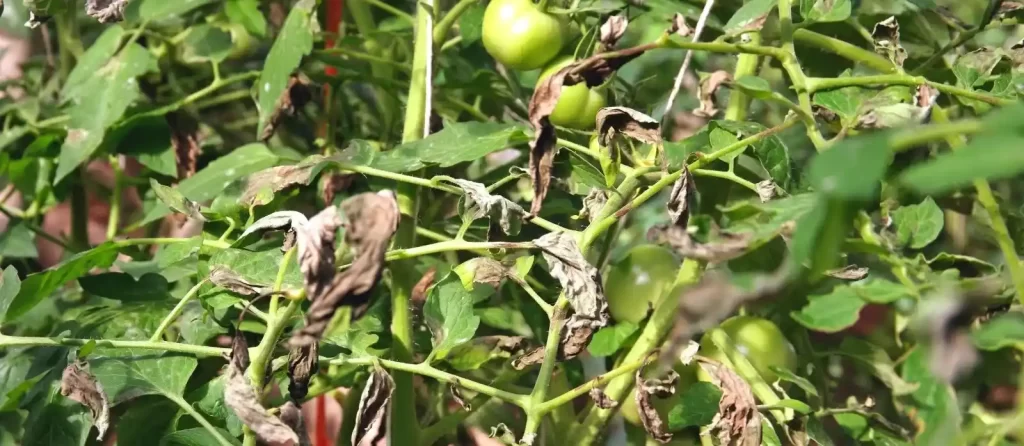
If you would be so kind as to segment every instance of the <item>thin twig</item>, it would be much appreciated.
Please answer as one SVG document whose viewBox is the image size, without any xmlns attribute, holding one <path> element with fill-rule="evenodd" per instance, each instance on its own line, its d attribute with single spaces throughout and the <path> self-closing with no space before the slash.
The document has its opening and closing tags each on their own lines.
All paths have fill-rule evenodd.
<svg viewBox="0 0 1024 446">
<path fill-rule="evenodd" d="M 663 118 L 669 116 L 677 96 L 681 88 L 683 80 L 687 71 L 693 55 L 693 49 L 687 51 L 683 62 L 675 79 L 673 88 L 670 93 L 666 106 Z M 698 42 L 705 25 L 706 20 L 709 15 L 714 4 L 714 0 L 707 0 L 695 28 L 692 42 Z"/>
</svg>

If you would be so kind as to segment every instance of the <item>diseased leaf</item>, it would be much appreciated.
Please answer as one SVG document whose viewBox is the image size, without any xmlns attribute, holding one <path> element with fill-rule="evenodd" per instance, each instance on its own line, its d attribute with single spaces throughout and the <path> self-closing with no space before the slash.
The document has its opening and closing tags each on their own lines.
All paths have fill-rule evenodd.
<svg viewBox="0 0 1024 446">
<path fill-rule="evenodd" d="M 306 347 L 291 348 L 288 359 L 289 394 L 293 401 L 302 401 L 308 393 L 308 388 L 311 378 L 318 373 L 319 363 L 319 343 L 313 343 Z"/>
<path fill-rule="evenodd" d="M 830 270 L 826 272 L 826 275 L 837 279 L 854 281 L 863 279 L 869 274 L 869 268 L 859 266 L 854 264 L 850 264 L 842 268 Z"/>
<path fill-rule="evenodd" d="M 940 235 L 944 225 L 944 216 L 942 211 L 931 197 L 927 197 L 919 204 L 899 207 L 890 214 L 896 229 L 896 233 L 899 243 L 912 249 L 921 249 L 931 243 Z"/>
<path fill-rule="evenodd" d="M 775 8 L 777 4 L 777 0 L 750 0 L 737 10 L 724 26 L 725 32 L 731 32 L 741 30 L 760 30 L 768 16 Z"/>
<path fill-rule="evenodd" d="M 382 369 L 374 367 L 361 395 L 350 442 L 354 446 L 370 446 L 377 445 L 380 441 L 390 437 L 390 424 L 391 400 L 395 385 L 394 381 L 388 373 Z"/>
<path fill-rule="evenodd" d="M 678 404 L 672 408 L 668 415 L 668 426 L 671 431 L 677 431 L 689 427 L 703 427 L 712 423 L 718 411 L 723 392 L 714 384 L 705 382 L 697 382 L 688 386 L 681 396 Z"/>
<path fill-rule="evenodd" d="M 315 175 L 323 169 L 323 162 L 326 158 L 320 155 L 313 155 L 294 165 L 277 166 L 262 170 L 251 175 L 247 178 L 245 188 L 240 198 L 240 202 L 248 206 L 259 204 L 265 204 L 256 200 L 261 195 L 267 193 L 271 196 L 275 193 L 294 186 L 303 185 L 309 185 Z"/>
<path fill-rule="evenodd" d="M 232 353 L 226 372 L 226 383 L 224 387 L 224 402 L 235 413 L 245 426 L 249 427 L 260 441 L 273 444 L 285 444 L 298 445 L 299 439 L 295 432 L 278 418 L 272 415 L 262 406 L 249 378 L 245 375 L 245 371 L 248 367 L 248 355 L 241 352 L 246 352 L 247 346 L 244 342 L 244 337 L 236 334 L 233 338 Z"/>
<path fill-rule="evenodd" d="M 900 26 L 894 15 L 874 25 L 871 35 L 874 41 L 875 52 L 885 57 L 898 67 L 902 67 L 908 56 L 906 51 L 902 46 L 900 40 Z"/>
<path fill-rule="evenodd" d="M 298 446 L 312 446 L 312 443 L 308 437 L 308 431 L 305 424 L 301 410 L 294 401 L 287 401 L 279 410 L 281 420 L 296 433 L 299 439 Z"/>
<path fill-rule="evenodd" d="M 481 319 L 473 314 L 473 304 L 478 299 L 474 296 L 482 292 L 490 294 L 488 290 L 479 287 L 472 290 L 467 290 L 457 273 L 450 273 L 431 289 L 424 304 L 423 311 L 425 321 L 433 336 L 433 348 L 432 356 L 436 359 L 445 359 L 453 349 L 470 340 L 475 334 Z"/>
<path fill-rule="evenodd" d="M 209 262 L 211 273 L 221 267 L 235 274 L 231 275 L 226 274 L 217 279 L 226 284 L 231 284 L 237 288 L 226 288 L 240 294 L 251 294 L 242 288 L 256 288 L 252 291 L 264 291 L 263 288 L 271 285 L 277 276 L 284 255 L 279 250 L 275 249 L 260 251 L 252 251 L 240 249 L 228 248 L 217 251 L 210 257 Z M 283 284 L 283 290 L 296 290 L 303 287 L 302 275 L 297 264 L 293 263 L 286 266 Z"/>
<path fill-rule="evenodd" d="M 520 206 L 504 197 L 491 194 L 483 184 L 461 179 L 452 179 L 451 182 L 455 184 L 463 191 L 469 218 L 476 219 L 487 216 L 493 220 L 497 220 L 505 235 L 517 235 L 523 218 L 527 212 Z"/>
<path fill-rule="evenodd" d="M 307 224 L 293 227 L 300 269 L 303 273 L 307 297 L 311 300 L 317 300 L 327 289 L 335 276 L 335 239 L 338 229 L 343 223 L 337 207 L 332 205 L 327 207 L 309 220 Z"/>
<path fill-rule="evenodd" d="M 620 134 L 637 140 L 644 143 L 660 145 L 662 141 L 660 123 L 652 117 L 638 111 L 625 107 L 606 107 L 597 112 L 596 125 L 602 146 L 610 145 L 613 137 Z"/>
<path fill-rule="evenodd" d="M 852 4 L 851 0 L 801 0 L 800 5 L 800 14 L 807 20 L 817 22 L 838 22 L 843 21 L 851 16 L 852 8 Z"/>
<path fill-rule="evenodd" d="M 159 200 L 172 210 L 198 220 L 205 221 L 201 213 L 201 207 L 196 203 L 184 197 L 177 189 L 159 184 L 155 179 L 150 179 L 150 186 Z"/>
<path fill-rule="evenodd" d="M 732 77 L 730 73 L 723 70 L 719 70 L 708 75 L 702 79 L 698 87 L 697 96 L 700 103 L 700 107 L 693 110 L 693 114 L 699 117 L 708 118 L 712 118 L 720 111 L 716 102 L 715 96 L 719 88 L 723 85 L 732 81 Z"/>
<path fill-rule="evenodd" d="M 279 101 L 289 90 L 289 83 L 302 58 L 312 52 L 314 36 L 320 29 L 314 11 L 316 4 L 315 0 L 300 0 L 293 5 L 289 11 L 288 16 L 266 58 L 260 78 L 257 82 L 259 118 L 257 137 L 262 139 L 274 115 L 279 112 Z"/>
<path fill-rule="evenodd" d="M 273 109 L 267 117 L 265 125 L 260 136 L 260 140 L 267 141 L 273 136 L 276 130 L 281 124 L 285 117 L 290 117 L 312 100 L 313 97 L 310 86 L 310 81 L 304 74 L 294 74 L 288 79 L 286 87 L 276 102 Z M 310 50 L 306 50 L 307 55 Z"/>
<path fill-rule="evenodd" d="M 653 403 L 652 398 L 666 398 L 675 394 L 677 383 L 680 377 L 676 372 L 669 370 L 667 377 L 648 379 L 644 377 L 645 367 L 640 367 L 635 373 L 635 402 L 641 423 L 648 436 L 662 443 L 667 443 L 673 439 L 672 433 L 666 430 L 665 424 L 661 418 Z"/>
<path fill-rule="evenodd" d="M 722 445 L 732 445 L 753 446 L 761 443 L 762 435 L 762 421 L 756 405 L 756 401 L 749 385 L 732 370 L 720 363 L 705 359 L 699 359 L 699 366 L 712 377 L 712 381 L 722 392 L 717 412 L 708 430 L 715 433 Z"/>
<path fill-rule="evenodd" d="M 254 296 L 266 293 L 269 289 L 269 283 L 255 283 L 248 280 L 224 265 L 216 265 L 211 268 L 209 278 L 211 283 L 234 293 L 240 294 L 244 296 Z"/>
<path fill-rule="evenodd" d="M 602 46 L 602 51 L 612 49 L 626 31 L 629 21 L 625 15 L 621 14 L 617 14 L 608 18 L 600 27 L 598 39 Z"/>
<path fill-rule="evenodd" d="M 486 336 L 477 338 L 452 349 L 448 356 L 447 361 L 455 370 L 464 371 L 475 370 L 490 361 L 496 359 L 506 359 L 519 352 L 525 344 L 522 336 Z"/>
<path fill-rule="evenodd" d="M 94 425 L 98 431 L 97 440 L 103 440 L 110 423 L 110 405 L 102 386 L 89 371 L 88 363 L 81 361 L 69 363 L 63 372 L 61 382 L 61 394 L 85 406 L 91 413 Z"/>
</svg>

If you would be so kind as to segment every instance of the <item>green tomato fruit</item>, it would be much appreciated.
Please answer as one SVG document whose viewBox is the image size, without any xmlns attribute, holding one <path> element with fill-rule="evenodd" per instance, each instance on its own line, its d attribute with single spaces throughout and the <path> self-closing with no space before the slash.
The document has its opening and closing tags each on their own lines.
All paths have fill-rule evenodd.
<svg viewBox="0 0 1024 446">
<path fill-rule="evenodd" d="M 597 113 L 608 104 L 604 94 L 581 83 L 567 87 L 563 87 L 556 106 L 549 119 L 552 124 L 559 126 L 583 130 L 595 128 Z M 545 68 L 539 77 L 538 82 L 548 77 L 567 65 L 571 64 L 574 60 L 571 56 L 565 56 L 557 59 Z"/>
<path fill-rule="evenodd" d="M 605 292 L 609 302 L 609 312 L 616 321 L 640 322 L 647 316 L 649 309 L 667 289 L 673 285 L 681 262 L 671 250 L 655 245 L 641 245 L 633 248 L 621 259 L 614 263 L 605 278 Z"/>
<path fill-rule="evenodd" d="M 557 55 L 565 41 L 567 31 L 565 23 L 557 17 L 545 13 L 529 0 L 492 0 L 485 10 L 482 31 L 482 38 L 485 49 L 495 60 L 508 67 L 519 70 L 531 70 L 540 68 Z"/>
<path fill-rule="evenodd" d="M 778 379 L 778 374 L 771 370 L 772 366 L 792 370 L 797 367 L 797 356 L 794 348 L 775 324 L 766 319 L 750 316 L 736 316 L 726 320 L 718 327 L 712 330 L 723 330 L 729 337 L 736 348 L 734 352 L 724 353 L 715 345 L 710 336 L 711 332 L 705 334 L 701 339 L 699 354 L 708 358 L 723 362 L 737 354 L 742 354 L 758 372 L 765 381 L 772 383 Z M 710 382 L 712 378 L 702 369 L 697 372 L 700 380 Z"/>
<path fill-rule="evenodd" d="M 676 393 L 667 398 L 654 398 L 654 406 L 663 421 L 667 421 L 668 415 L 672 408 L 679 404 L 681 400 L 681 396 L 688 387 L 697 381 L 697 367 L 696 362 L 686 366 L 680 362 L 673 369 L 679 374 L 680 378 L 676 386 Z M 636 402 L 635 387 L 628 395 L 625 400 L 621 402 L 620 412 L 625 420 L 630 423 L 637 426 L 642 426 Z"/>
<path fill-rule="evenodd" d="M 255 40 L 245 27 L 246 26 L 236 23 L 218 23 L 216 26 L 220 29 L 230 34 L 232 42 L 232 49 L 228 57 L 229 60 L 244 58 L 252 53 L 255 48 L 256 44 Z"/>
</svg>

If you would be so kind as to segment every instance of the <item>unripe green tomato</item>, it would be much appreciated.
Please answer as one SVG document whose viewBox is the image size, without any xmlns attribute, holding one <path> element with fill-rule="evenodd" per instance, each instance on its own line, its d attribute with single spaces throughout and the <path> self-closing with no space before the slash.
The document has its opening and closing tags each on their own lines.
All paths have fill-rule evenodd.
<svg viewBox="0 0 1024 446">
<path fill-rule="evenodd" d="M 601 108 L 605 107 L 607 102 L 603 93 L 594 88 L 588 88 L 586 84 L 582 83 L 562 88 L 557 104 L 549 119 L 552 124 L 559 126 L 583 130 L 594 129 L 596 122 L 596 117 Z M 565 56 L 557 59 L 545 68 L 539 77 L 538 83 L 574 61 L 571 56 Z"/>
<path fill-rule="evenodd" d="M 778 374 L 771 370 L 772 366 L 792 370 L 797 367 L 797 357 L 794 347 L 785 337 L 779 328 L 769 320 L 752 316 L 735 316 L 728 319 L 715 329 L 724 331 L 730 338 L 736 350 L 728 353 L 730 358 L 737 354 L 742 354 L 758 372 L 766 382 L 771 383 L 778 379 Z M 726 355 L 713 342 L 709 332 L 702 337 L 698 354 L 725 363 Z M 712 382 L 711 377 L 701 369 L 696 373 L 701 381 Z"/>
<path fill-rule="evenodd" d="M 653 398 L 655 408 L 663 421 L 667 421 L 668 415 L 672 408 L 679 404 L 683 392 L 691 385 L 697 381 L 697 367 L 696 362 L 686 366 L 680 362 L 674 368 L 680 377 L 677 383 L 675 394 L 667 398 Z M 628 395 L 626 399 L 621 402 L 620 412 L 625 420 L 630 423 L 637 426 L 642 426 L 636 402 L 636 389 L 634 388 Z"/>
<path fill-rule="evenodd" d="M 640 245 L 633 248 L 621 259 L 614 263 L 605 278 L 605 292 L 609 302 L 609 311 L 614 320 L 638 323 L 646 317 L 650 308 L 674 283 L 681 262 L 671 250 L 655 245 Z"/>
<path fill-rule="evenodd" d="M 541 68 L 557 55 L 566 39 L 567 28 L 564 22 L 557 17 L 544 12 L 529 0 L 491 0 L 485 10 L 482 31 L 483 44 L 488 53 L 500 63 L 514 69 L 526 71 Z"/>
<path fill-rule="evenodd" d="M 235 23 L 218 23 L 215 26 L 231 35 L 232 45 L 232 49 L 228 57 L 229 60 L 244 58 L 252 53 L 255 46 L 255 40 L 242 24 Z"/>
</svg>

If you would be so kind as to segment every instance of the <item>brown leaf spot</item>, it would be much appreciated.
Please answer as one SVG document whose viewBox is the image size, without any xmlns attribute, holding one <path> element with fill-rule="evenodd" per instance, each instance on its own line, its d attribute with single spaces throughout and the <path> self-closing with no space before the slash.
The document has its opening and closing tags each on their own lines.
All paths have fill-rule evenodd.
<svg viewBox="0 0 1024 446">
<path fill-rule="evenodd" d="M 599 39 L 603 50 L 611 49 L 625 33 L 629 22 L 628 18 L 625 15 L 619 14 L 610 17 L 600 26 Z"/>
<path fill-rule="evenodd" d="M 171 133 L 171 144 L 174 151 L 177 169 L 177 177 L 179 181 L 186 179 L 195 174 L 197 167 L 197 158 L 200 152 L 198 128 L 196 122 L 182 113 L 174 112 L 167 114 L 165 118 Z"/>
<path fill-rule="evenodd" d="M 78 360 L 67 365 L 62 374 L 61 387 L 61 394 L 81 404 L 89 409 L 94 424 L 98 431 L 97 440 L 102 440 L 110 425 L 110 408 L 108 400 L 101 385 L 89 371 L 88 363 Z"/>
<path fill-rule="evenodd" d="M 211 269 L 209 279 L 211 283 L 232 292 L 246 296 L 255 296 L 264 293 L 268 288 L 266 284 L 260 284 L 251 282 L 243 278 L 237 273 L 222 265 L 217 265 Z"/>
<path fill-rule="evenodd" d="M 289 382 L 288 388 L 290 397 L 295 401 L 301 401 L 308 393 L 308 388 L 311 378 L 318 372 L 319 364 L 319 350 L 318 343 L 313 343 L 308 346 L 292 348 L 289 354 L 288 370 Z"/>
<path fill-rule="evenodd" d="M 854 281 L 862 279 L 868 275 L 869 269 L 866 267 L 861 267 L 855 264 L 851 264 L 844 267 L 827 271 L 826 275 L 837 279 Z"/>
<path fill-rule="evenodd" d="M 602 145 L 609 145 L 613 137 L 619 134 L 650 144 L 662 144 L 660 123 L 652 117 L 633 109 L 625 107 L 606 107 L 599 111 L 596 119 L 599 138 Z"/>
<path fill-rule="evenodd" d="M 618 406 L 618 402 L 610 398 L 602 389 L 598 388 L 592 388 L 589 393 L 590 398 L 594 401 L 595 406 L 602 409 L 610 409 L 614 408 Z"/>
<path fill-rule="evenodd" d="M 391 399 L 395 384 L 392 378 L 385 370 L 375 367 L 372 372 L 361 395 L 350 444 L 354 446 L 373 446 L 389 436 L 388 431 L 389 424 Z"/>
<path fill-rule="evenodd" d="M 306 105 L 313 97 L 310 87 L 310 80 L 301 74 L 292 74 L 289 80 L 287 87 L 282 94 L 275 105 L 274 109 L 270 113 L 267 122 L 261 133 L 260 139 L 265 142 L 271 138 L 285 117 L 293 116 L 296 111 Z"/>
<path fill-rule="evenodd" d="M 751 446 L 758 446 L 761 442 L 761 420 L 750 386 L 732 370 L 718 362 L 704 358 L 698 358 L 700 366 L 712 377 L 713 383 L 722 390 L 722 396 L 719 403 L 719 409 L 710 427 L 711 432 L 715 432 L 722 445 Z"/>
<path fill-rule="evenodd" d="M 410 299 L 415 307 L 421 307 L 425 301 L 429 288 L 433 285 L 436 275 L 436 268 L 432 267 L 426 271 L 412 289 Z"/>
<path fill-rule="evenodd" d="M 104 24 L 108 23 L 121 22 L 124 18 L 124 10 L 129 0 L 87 0 L 86 5 L 86 14 Z"/>
<path fill-rule="evenodd" d="M 650 437 L 662 443 L 667 443 L 672 440 L 673 436 L 671 432 L 666 431 L 665 426 L 653 403 L 652 398 L 666 398 L 675 394 L 676 386 L 680 376 L 675 372 L 670 370 L 665 378 L 657 379 L 644 379 L 644 371 L 647 367 L 642 367 L 635 372 L 635 400 L 641 422 L 645 430 Z"/>
<path fill-rule="evenodd" d="M 718 114 L 720 111 L 716 103 L 715 94 L 722 85 L 732 81 L 732 75 L 728 72 L 720 70 L 712 73 L 702 80 L 699 85 L 697 95 L 700 102 L 700 107 L 694 110 L 693 114 L 699 117 L 706 118 L 711 118 Z"/>
</svg>

